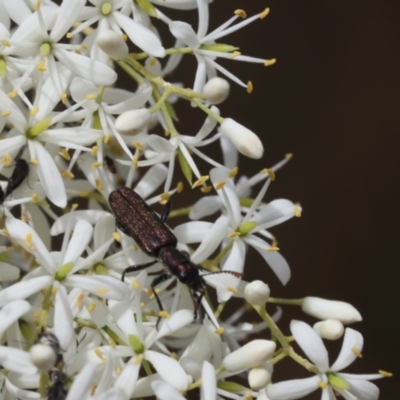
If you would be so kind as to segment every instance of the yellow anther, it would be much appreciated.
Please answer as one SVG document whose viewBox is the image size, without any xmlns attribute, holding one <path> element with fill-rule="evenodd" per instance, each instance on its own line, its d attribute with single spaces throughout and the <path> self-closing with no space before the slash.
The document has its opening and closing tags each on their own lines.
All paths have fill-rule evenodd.
<svg viewBox="0 0 400 400">
<path fill-rule="evenodd" d="M 193 183 L 192 188 L 193 189 L 199 186 L 203 185 L 203 183 L 205 183 L 209 178 L 209 176 L 201 176 L 198 180 Z"/>
<path fill-rule="evenodd" d="M 273 246 L 270 247 L 266 249 L 268 250 L 266 251 L 271 252 L 275 252 L 280 250 L 279 247 Z"/>
<path fill-rule="evenodd" d="M 229 286 L 227 288 L 228 291 L 235 294 L 239 292 L 238 291 L 235 287 Z"/>
<path fill-rule="evenodd" d="M 89 94 L 87 94 L 85 98 L 88 100 L 94 100 L 96 97 L 96 95 L 91 93 Z"/>
<path fill-rule="evenodd" d="M 70 39 L 74 36 L 73 33 L 69 32 L 66 33 L 66 38 Z"/>
<path fill-rule="evenodd" d="M 229 173 L 229 175 L 228 173 L 229 178 L 233 178 L 234 177 L 238 174 L 238 169 L 239 171 L 238 167 L 234 167 Z"/>
<path fill-rule="evenodd" d="M 321 389 L 328 389 L 329 387 L 330 386 L 326 383 L 322 381 L 320 381 L 319 380 L 318 385 Z"/>
<path fill-rule="evenodd" d="M 90 396 L 94 396 L 97 388 L 97 385 L 93 384 L 90 386 Z"/>
<path fill-rule="evenodd" d="M 3 111 L 1 115 L 4 117 L 8 117 L 11 113 L 11 110 L 6 110 L 4 111 Z"/>
<path fill-rule="evenodd" d="M 63 104 L 67 104 L 68 100 L 68 98 L 67 93 L 63 91 L 62 93 L 61 91 L 60 97 Z"/>
<path fill-rule="evenodd" d="M 110 133 L 107 133 L 104 138 L 104 143 L 107 144 L 108 144 L 109 141 L 111 136 Z"/>
<path fill-rule="evenodd" d="M 301 217 L 302 213 L 301 209 L 297 207 L 295 207 L 293 211 L 294 215 L 294 216 L 299 217 Z"/>
<path fill-rule="evenodd" d="M 109 291 L 109 289 L 105 288 L 100 288 L 97 290 L 97 294 L 102 295 L 106 295 Z"/>
<path fill-rule="evenodd" d="M 34 313 L 34 317 L 37 318 L 39 318 L 42 314 L 42 312 L 40 311 L 38 311 Z"/>
<path fill-rule="evenodd" d="M 31 116 L 35 116 L 39 111 L 39 107 L 35 107 L 30 110 L 30 114 Z"/>
<path fill-rule="evenodd" d="M 160 203 L 164 203 L 168 201 L 170 199 L 171 195 L 169 192 L 166 192 L 160 195 Z"/>
<path fill-rule="evenodd" d="M 83 50 L 87 50 L 88 48 L 89 47 L 85 44 L 87 43 L 81 43 L 80 45 Z"/>
<path fill-rule="evenodd" d="M 266 66 L 267 67 L 275 64 L 277 60 L 274 58 L 275 59 L 265 60 L 264 62 L 264 66 Z"/>
<path fill-rule="evenodd" d="M 99 161 L 100 162 L 96 162 L 91 165 L 91 168 L 94 169 L 100 168 L 103 164 L 103 163 Z"/>
<path fill-rule="evenodd" d="M 96 308 L 96 304 L 92 303 L 87 307 L 87 309 L 89 312 L 93 312 Z"/>
<path fill-rule="evenodd" d="M 132 162 L 133 166 L 137 169 L 139 167 L 138 164 L 138 159 L 136 155 L 134 157 L 133 155 Z"/>
<path fill-rule="evenodd" d="M 231 57 L 229 58 L 233 59 L 241 55 L 241 52 L 237 51 L 233 51 L 231 54 Z"/>
<path fill-rule="evenodd" d="M 141 143 L 139 142 L 134 142 L 133 144 L 135 148 L 142 152 L 144 151 L 144 149 Z"/>
<path fill-rule="evenodd" d="M 79 196 L 82 197 L 88 197 L 90 193 L 89 191 L 81 191 L 80 193 L 79 191 Z"/>
<path fill-rule="evenodd" d="M 2 160 L 1 159 L 1 163 L 5 166 L 9 166 L 11 164 L 12 160 L 12 159 L 9 153 L 5 153 Z"/>
<path fill-rule="evenodd" d="M 139 355 L 135 358 L 134 363 L 138 365 L 139 363 L 140 365 L 143 359 L 143 355 L 141 354 Z"/>
<path fill-rule="evenodd" d="M 18 93 L 18 91 L 17 90 L 13 90 L 13 91 L 7 93 L 7 97 L 12 98 L 16 97 Z"/>
<path fill-rule="evenodd" d="M 121 34 L 121 36 L 122 40 L 126 42 L 128 40 L 128 36 L 125 34 Z"/>
<path fill-rule="evenodd" d="M 141 308 L 144 308 L 145 304 L 144 302 L 141 302 L 140 305 Z"/>
<path fill-rule="evenodd" d="M 33 251 L 37 249 L 36 248 L 33 243 L 33 237 L 31 233 L 28 233 L 25 238 L 25 244 L 29 249 Z"/>
<path fill-rule="evenodd" d="M 108 341 L 109 345 L 113 348 L 116 348 L 117 346 L 116 342 L 111 338 L 109 338 Z"/>
<path fill-rule="evenodd" d="M 98 152 L 98 148 L 97 146 L 93 146 L 91 150 L 91 154 L 92 156 L 96 156 Z"/>
<path fill-rule="evenodd" d="M 106 358 L 104 356 L 102 352 L 99 348 L 95 348 L 94 351 L 95 353 L 102 361 L 104 363 L 106 362 Z"/>
<path fill-rule="evenodd" d="M 285 156 L 286 159 L 291 159 L 293 157 L 293 153 L 287 153 Z"/>
<path fill-rule="evenodd" d="M 234 15 L 240 16 L 241 18 L 245 18 L 247 17 L 247 13 L 242 9 L 238 9 L 234 11 Z"/>
<path fill-rule="evenodd" d="M 115 369 L 115 373 L 118 375 L 122 372 L 121 368 L 117 366 Z"/>
<path fill-rule="evenodd" d="M 59 153 L 65 160 L 69 161 L 71 158 L 67 150 L 68 149 L 61 149 L 63 150 L 59 151 Z"/>
<path fill-rule="evenodd" d="M 11 44 L 8 40 L 4 39 L 5 40 L 1 40 L 1 43 L 6 47 L 11 47 Z"/>
<path fill-rule="evenodd" d="M 77 203 L 73 203 L 71 206 L 72 209 L 75 210 L 79 207 L 79 204 Z"/>
<path fill-rule="evenodd" d="M 239 232 L 232 232 L 228 234 L 228 236 L 229 238 L 233 238 L 241 236 L 241 233 Z"/>
<path fill-rule="evenodd" d="M 220 190 L 224 185 L 225 187 L 226 181 L 223 180 L 219 182 L 215 185 L 215 189 L 217 190 Z"/>
<path fill-rule="evenodd" d="M 35 203 L 39 202 L 39 196 L 35 193 L 33 193 L 31 197 L 33 202 Z"/>
<path fill-rule="evenodd" d="M 222 327 L 220 327 L 218 328 L 214 331 L 217 335 L 222 335 L 224 333 L 225 329 Z"/>
<path fill-rule="evenodd" d="M 101 180 L 100 179 L 96 179 L 95 181 L 95 185 L 98 190 L 104 190 L 104 186 Z"/>
<path fill-rule="evenodd" d="M 259 14 L 259 18 L 262 19 L 263 19 L 269 14 L 270 10 L 271 9 L 267 8 Z"/>
<path fill-rule="evenodd" d="M 184 187 L 183 181 L 182 183 L 181 181 L 177 183 L 177 192 L 180 193 L 183 191 Z"/>
<path fill-rule="evenodd" d="M 171 133 L 170 130 L 166 129 L 164 132 L 164 136 L 166 137 L 170 137 Z"/>
<path fill-rule="evenodd" d="M 382 376 L 387 377 L 392 377 L 393 375 L 393 373 L 387 371 L 381 370 L 378 371 Z"/>
<path fill-rule="evenodd" d="M 359 358 L 362 358 L 363 356 L 361 352 L 358 348 L 354 347 L 351 348 L 353 349 L 351 349 L 354 354 Z"/>
<path fill-rule="evenodd" d="M 140 286 L 139 282 L 135 279 L 133 279 L 131 283 L 132 287 L 137 290 L 138 288 L 139 290 Z"/>
<path fill-rule="evenodd" d="M 205 193 L 209 193 L 212 189 L 212 186 L 204 186 L 200 188 L 201 192 Z"/>
<path fill-rule="evenodd" d="M 170 316 L 171 316 L 169 312 L 165 310 L 161 310 L 160 312 L 159 310 L 159 317 L 166 318 L 170 318 Z"/>
<path fill-rule="evenodd" d="M 250 81 L 247 82 L 247 86 L 246 90 L 248 94 L 251 94 L 253 92 L 254 86 L 253 88 L 253 83 Z"/>
<path fill-rule="evenodd" d="M 113 237 L 115 241 L 120 242 L 121 242 L 121 237 L 119 233 L 117 232 L 113 232 Z"/>
<path fill-rule="evenodd" d="M 35 166 L 39 165 L 39 161 L 36 159 L 30 159 L 30 163 L 33 165 L 37 165 Z"/>
<path fill-rule="evenodd" d="M 37 0 L 35 4 L 35 10 L 38 11 L 41 7 L 41 0 Z"/>
<path fill-rule="evenodd" d="M 44 57 L 38 64 L 36 69 L 37 69 L 38 72 L 45 72 L 47 71 L 46 66 L 46 60 Z"/>
<path fill-rule="evenodd" d="M 61 174 L 63 177 L 73 179 L 75 177 L 73 173 L 72 172 L 67 170 L 63 170 L 62 172 L 61 170 Z"/>
</svg>

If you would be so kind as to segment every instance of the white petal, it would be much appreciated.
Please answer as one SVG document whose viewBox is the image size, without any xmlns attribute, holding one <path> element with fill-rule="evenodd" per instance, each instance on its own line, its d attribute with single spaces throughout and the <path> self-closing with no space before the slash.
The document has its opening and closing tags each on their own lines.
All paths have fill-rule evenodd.
<svg viewBox="0 0 400 400">
<path fill-rule="evenodd" d="M 179 391 L 182 392 L 187 389 L 188 383 L 187 377 L 185 372 L 178 362 L 173 358 L 154 351 L 147 350 L 144 354 L 146 359 L 152 364 L 159 374 L 165 381 L 170 382 L 173 387 Z"/>
<path fill-rule="evenodd" d="M 18 152 L 20 151 L 21 147 L 25 145 L 26 141 L 26 137 L 22 135 L 18 135 L 16 136 L 4 139 L 1 141 L 0 158 L 3 158 L 5 154 L 9 154 L 11 157 L 15 157 Z M 0 166 L 0 172 L 3 168 L 3 163 L 1 163 Z M 1 103 L 1 98 L 0 101 Z"/>
<path fill-rule="evenodd" d="M 278 199 L 273 201 L 262 207 L 260 211 L 254 215 L 251 219 L 256 221 L 259 225 L 268 223 L 268 226 L 262 227 L 262 229 L 267 229 L 272 226 L 279 224 L 293 217 L 295 208 L 297 208 L 294 203 L 288 200 L 284 199 Z"/>
<path fill-rule="evenodd" d="M 27 301 L 23 300 L 15 300 L 8 303 L 1 309 L 0 314 L 0 319 L 1 323 L 0 328 L 0 339 L 3 334 L 13 323 L 30 310 L 31 306 Z"/>
<path fill-rule="evenodd" d="M 73 275 L 67 277 L 63 282 L 64 285 L 71 287 L 77 287 L 90 292 L 102 298 L 107 299 L 112 299 L 121 301 L 127 298 L 129 294 L 127 286 L 122 282 L 112 277 L 108 276 L 103 276 L 93 275 L 89 276 L 77 275 Z"/>
<path fill-rule="evenodd" d="M 151 31 L 149 29 L 130 18 L 119 12 L 114 12 L 113 15 L 117 21 L 119 25 L 123 28 L 125 32 L 132 42 L 141 49 L 146 52 L 150 55 L 156 57 L 165 57 L 165 50 L 157 36 Z"/>
<path fill-rule="evenodd" d="M 17 386 L 12 383 L 10 379 L 5 379 L 5 386 L 7 390 L 8 394 L 9 392 L 13 396 L 12 398 L 24 400 L 32 400 L 41 399 L 41 397 L 39 393 L 29 390 L 24 390 Z"/>
<path fill-rule="evenodd" d="M 78 17 L 86 2 L 85 0 L 63 0 L 58 10 L 57 19 L 51 32 L 50 37 L 53 42 L 58 42 L 62 38 L 78 19 Z"/>
<path fill-rule="evenodd" d="M 212 228 L 214 224 L 209 222 L 201 221 L 195 221 L 191 222 L 185 223 L 174 228 L 174 233 L 177 238 L 179 243 L 195 243 L 200 242 L 205 239 L 209 232 Z"/>
<path fill-rule="evenodd" d="M 90 145 L 103 136 L 102 131 L 83 127 L 75 127 L 71 128 L 55 129 L 48 130 L 44 132 L 40 136 L 41 140 L 61 146 L 72 148 Z"/>
<path fill-rule="evenodd" d="M 378 400 L 380 391 L 376 385 L 366 380 L 358 379 L 344 378 L 344 374 L 338 374 L 338 376 L 342 377 L 350 384 L 350 388 L 349 392 L 353 395 L 360 399 L 365 400 Z"/>
<path fill-rule="evenodd" d="M 15 102 L 14 102 L 0 89 L 0 114 L 5 112 L 10 113 L 6 118 L 15 128 L 17 128 L 20 133 L 24 133 L 27 128 L 27 125 L 25 117 Z M 2 115 L 2 119 L 4 118 Z M 3 142 L 2 145 L 3 147 Z"/>
<path fill-rule="evenodd" d="M 217 196 L 205 196 L 196 202 L 190 211 L 189 218 L 193 220 L 197 220 L 201 219 L 206 216 L 212 215 L 221 209 L 222 204 L 222 200 Z"/>
<path fill-rule="evenodd" d="M 27 5 L 25 1 L 21 0 L 15 0 L 11 1 L 6 1 L 2 3 L 7 11 L 7 13 L 10 17 L 18 26 L 22 24 L 23 21 L 29 17 L 32 13 L 30 9 Z"/>
<path fill-rule="evenodd" d="M 207 361 L 204 361 L 202 369 L 202 377 L 201 396 L 201 400 L 216 400 L 216 391 L 217 385 L 215 371 L 214 367 Z"/>
<path fill-rule="evenodd" d="M 131 398 L 138 378 L 141 365 L 140 363 L 136 363 L 130 361 L 125 367 L 122 372 L 115 381 L 114 386 L 122 389 L 127 397 L 127 400 Z M 105 399 L 107 400 L 111 398 Z"/>
<path fill-rule="evenodd" d="M 37 373 L 37 368 L 33 365 L 30 359 L 30 355 L 28 352 L 15 348 L 10 347 L 0 346 L 0 363 L 2 367 L 11 371 L 29 375 Z"/>
<path fill-rule="evenodd" d="M 130 335 L 134 335 L 139 336 L 139 335 L 134 315 L 132 312 L 129 300 L 121 301 L 113 301 L 109 300 L 109 306 L 110 312 L 118 326 L 123 332 L 126 336 Z"/>
<path fill-rule="evenodd" d="M 95 224 L 99 219 L 105 215 L 112 215 L 107 212 L 102 210 L 78 210 L 74 212 L 72 218 L 72 228 L 74 229 L 79 220 L 83 220 L 87 221 L 92 224 Z M 67 225 L 69 217 L 70 218 L 69 214 L 64 214 L 56 220 L 52 227 L 50 232 L 52 236 L 58 235 L 65 232 Z"/>
<path fill-rule="evenodd" d="M 313 330 L 311 326 L 301 321 L 293 320 L 290 325 L 291 331 L 296 341 L 301 348 L 309 359 L 314 363 L 321 372 L 325 372 L 329 369 L 328 353 L 320 336 Z"/>
<path fill-rule="evenodd" d="M 20 269 L 17 267 L 13 265 L 4 262 L 0 262 L 0 281 L 3 281 L 16 280 L 19 278 L 20 274 Z"/>
<path fill-rule="evenodd" d="M 173 35 L 187 46 L 193 49 L 197 49 L 199 47 L 200 43 L 198 38 L 192 27 L 188 23 L 180 21 L 173 21 L 169 26 L 170 31 Z"/>
<path fill-rule="evenodd" d="M 151 167 L 141 178 L 139 182 L 135 185 L 135 190 L 142 198 L 146 198 L 150 196 L 165 180 L 167 176 L 168 170 L 166 166 L 162 164 L 158 164 Z"/>
<path fill-rule="evenodd" d="M 54 332 L 58 339 L 59 339 L 60 345 L 62 349 L 68 349 L 71 344 L 75 339 L 75 334 L 73 326 L 73 318 L 70 307 L 66 290 L 62 285 L 58 285 L 57 292 L 55 298 L 54 321 Z"/>
<path fill-rule="evenodd" d="M 343 342 L 340 354 L 334 364 L 330 368 L 330 370 L 335 371 L 339 371 L 345 368 L 353 362 L 357 358 L 357 354 L 352 350 L 355 349 L 360 353 L 361 353 L 363 346 L 363 337 L 360 332 L 350 328 L 346 328 Z"/>
<path fill-rule="evenodd" d="M 172 386 L 166 382 L 159 380 L 155 380 L 157 381 L 152 382 L 151 386 L 154 391 L 154 393 L 159 400 L 185 400 L 185 397 L 184 397 Z"/>
<path fill-rule="evenodd" d="M 73 234 L 68 244 L 68 247 L 63 259 L 63 264 L 72 263 L 76 263 L 77 260 L 81 255 L 90 241 L 92 236 L 93 231 L 93 227 L 90 223 L 84 220 L 79 220 L 74 229 Z"/>
<path fill-rule="evenodd" d="M 82 400 L 86 399 L 85 395 L 87 395 L 92 384 L 95 376 L 97 366 L 88 362 L 82 369 L 80 373 L 76 376 L 65 400 Z"/>
<path fill-rule="evenodd" d="M 155 150 L 160 153 L 174 153 L 176 149 L 168 140 L 159 136 L 155 135 L 150 135 L 148 138 L 147 143 Z"/>
<path fill-rule="evenodd" d="M 320 379 L 317 375 L 312 377 L 303 379 L 290 380 L 277 383 L 270 385 L 266 388 L 266 392 L 268 396 L 271 400 L 288 400 L 297 399 L 303 397 L 319 388 L 318 383 Z"/>
<path fill-rule="evenodd" d="M 168 318 L 164 319 L 163 320 L 160 330 L 158 332 L 156 339 L 157 340 L 174 332 L 184 327 L 189 324 L 193 321 L 193 312 L 188 310 L 183 309 L 177 311 Z"/>
<path fill-rule="evenodd" d="M 94 248 L 97 249 L 112 238 L 115 231 L 116 224 L 115 223 L 115 219 L 112 215 L 107 213 L 102 216 L 96 223 L 93 236 L 94 240 Z M 103 255 L 104 256 L 105 252 Z"/>
<path fill-rule="evenodd" d="M 50 201 L 59 207 L 64 208 L 67 203 L 67 199 L 64 184 L 60 173 L 53 159 L 40 142 L 36 141 L 31 141 L 31 145 L 34 147 L 39 164 L 38 165 L 38 172 L 39 178 L 43 186 L 45 192 Z"/>
</svg>

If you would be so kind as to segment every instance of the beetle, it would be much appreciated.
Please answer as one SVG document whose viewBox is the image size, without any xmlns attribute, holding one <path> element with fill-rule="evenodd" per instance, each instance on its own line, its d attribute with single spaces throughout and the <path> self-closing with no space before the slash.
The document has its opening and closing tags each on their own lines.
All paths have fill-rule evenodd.
<svg viewBox="0 0 400 400">
<path fill-rule="evenodd" d="M 28 175 L 29 173 L 29 165 L 25 160 L 21 158 L 17 160 L 16 165 L 12 174 L 8 179 L 8 184 L 5 190 L 5 192 L 0 185 L 0 204 L 2 204 L 9 195 L 16 189 L 17 189 Z"/>
<path fill-rule="evenodd" d="M 124 233 L 133 238 L 139 247 L 148 255 L 156 259 L 147 263 L 130 266 L 125 269 L 122 274 L 122 282 L 127 273 L 144 269 L 153 265 L 160 261 L 165 265 L 168 271 L 156 277 L 150 285 L 160 310 L 164 310 L 155 289 L 157 285 L 175 276 L 182 283 L 188 287 L 194 303 L 194 317 L 196 318 L 198 309 L 206 290 L 206 283 L 199 271 L 199 266 L 192 262 L 188 253 L 177 249 L 177 238 L 165 224 L 172 203 L 168 201 L 160 218 L 135 191 L 127 187 L 121 187 L 110 193 L 109 204 L 116 218 L 117 227 Z M 239 278 L 243 275 L 234 271 L 219 271 L 214 273 L 229 273 Z"/>
</svg>

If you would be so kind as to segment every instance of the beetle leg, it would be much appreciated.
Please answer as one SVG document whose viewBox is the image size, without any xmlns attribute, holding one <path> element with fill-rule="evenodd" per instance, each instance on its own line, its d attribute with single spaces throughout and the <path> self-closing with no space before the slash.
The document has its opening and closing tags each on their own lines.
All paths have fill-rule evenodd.
<svg viewBox="0 0 400 400">
<path fill-rule="evenodd" d="M 163 211 L 161 215 L 161 220 L 164 224 L 165 223 L 168 217 L 171 207 L 171 200 L 169 199 L 165 205 Z"/>
<path fill-rule="evenodd" d="M 146 268 L 151 266 L 157 263 L 158 261 L 159 260 L 155 260 L 147 263 L 139 264 L 127 267 L 123 272 L 121 278 L 121 279 L 123 282 L 125 278 L 125 274 L 129 272 L 139 271 Z"/>
<path fill-rule="evenodd" d="M 155 278 L 152 282 L 151 284 L 151 288 L 157 302 L 160 311 L 163 311 L 164 309 L 160 300 L 156 292 L 155 287 L 159 284 L 173 277 L 172 275 L 167 273 L 163 273 Z M 159 316 L 156 323 L 156 329 L 158 329 L 158 325 L 161 318 L 160 316 Z"/>
</svg>

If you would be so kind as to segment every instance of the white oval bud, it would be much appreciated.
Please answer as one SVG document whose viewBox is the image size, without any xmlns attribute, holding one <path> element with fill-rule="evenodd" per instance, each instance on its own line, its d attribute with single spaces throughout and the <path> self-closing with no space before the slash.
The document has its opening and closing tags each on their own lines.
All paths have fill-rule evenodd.
<svg viewBox="0 0 400 400">
<path fill-rule="evenodd" d="M 133 136 L 143 131 L 149 122 L 151 117 L 151 114 L 149 110 L 145 108 L 127 111 L 118 116 L 115 122 L 115 127 L 118 132 L 124 135 Z"/>
<path fill-rule="evenodd" d="M 122 60 L 126 58 L 129 52 L 128 46 L 121 36 L 114 31 L 110 30 L 101 30 L 98 35 L 96 41 L 99 48 L 113 59 L 116 60 Z"/>
<path fill-rule="evenodd" d="M 222 363 L 223 367 L 229 372 L 239 372 L 262 365 L 270 358 L 271 358 L 276 348 L 276 344 L 273 341 L 257 339 L 250 342 L 225 357 Z"/>
<path fill-rule="evenodd" d="M 262 305 L 266 303 L 270 295 L 270 290 L 268 285 L 263 282 L 259 280 L 255 280 L 255 281 L 248 283 L 245 288 L 244 294 L 246 301 L 253 305 Z"/>
<path fill-rule="evenodd" d="M 218 77 L 214 77 L 209 80 L 205 85 L 203 89 L 207 101 L 208 101 L 212 104 L 219 104 L 226 100 L 230 92 L 230 86 L 229 82 L 225 79 Z"/>
<path fill-rule="evenodd" d="M 349 324 L 363 320 L 360 314 L 351 304 L 345 302 L 332 300 L 328 300 L 316 297 L 305 297 L 302 307 L 303 311 L 308 314 L 322 320 L 329 319 L 334 319 L 338 320 L 344 324 Z"/>
<path fill-rule="evenodd" d="M 271 381 L 271 373 L 266 368 L 262 367 L 257 367 L 259 368 L 254 368 L 250 370 L 248 377 L 249 386 L 254 390 L 258 391 L 266 387 Z"/>
<path fill-rule="evenodd" d="M 223 119 L 221 126 L 221 131 L 229 138 L 240 153 L 248 157 L 255 159 L 260 159 L 263 155 L 264 149 L 262 144 L 260 140 L 257 135 L 242 125 L 230 118 Z"/>
<path fill-rule="evenodd" d="M 54 366 L 57 360 L 57 355 L 51 346 L 46 345 L 38 343 L 32 346 L 29 351 L 31 360 L 34 365 L 40 370 L 46 371 L 51 370 Z"/>
<path fill-rule="evenodd" d="M 336 340 L 342 337 L 344 332 L 344 328 L 343 324 L 339 321 L 335 319 L 326 319 L 328 320 L 318 322 L 314 324 L 313 328 L 321 338 L 329 340 Z"/>
</svg>

